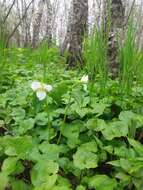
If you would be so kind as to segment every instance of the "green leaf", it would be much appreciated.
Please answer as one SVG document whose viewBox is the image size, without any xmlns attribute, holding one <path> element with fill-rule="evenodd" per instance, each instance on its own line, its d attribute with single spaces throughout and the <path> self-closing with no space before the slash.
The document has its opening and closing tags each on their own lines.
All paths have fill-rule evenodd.
<svg viewBox="0 0 143 190">
<path fill-rule="evenodd" d="M 136 154 L 137 152 L 139 156 L 143 157 L 143 145 L 137 141 L 136 141 L 132 139 L 130 139 L 128 137 L 129 144 L 133 147 L 136 152 Z"/>
<path fill-rule="evenodd" d="M 47 186 L 49 188 L 51 188 L 55 183 L 57 179 L 57 174 L 59 167 L 58 169 L 58 164 L 52 161 L 48 161 L 47 159 L 42 159 L 44 160 L 41 159 L 33 168 L 31 172 L 31 177 L 32 183 L 36 188 L 36 186 L 42 189 Z"/>
<path fill-rule="evenodd" d="M 97 145 L 95 141 L 90 141 L 92 142 L 88 142 L 81 145 L 78 149 L 83 150 L 88 152 L 89 151 L 95 153 L 96 153 L 98 149 L 97 150 Z"/>
<path fill-rule="evenodd" d="M 117 184 L 116 180 L 108 177 L 109 176 L 103 175 L 96 175 L 90 178 L 88 178 L 88 184 L 90 188 L 95 188 L 97 190 L 112 190 L 117 189 Z"/>
<path fill-rule="evenodd" d="M 55 130 L 53 129 L 55 128 L 51 128 L 47 127 L 46 128 L 42 128 L 38 129 L 40 128 L 35 129 L 35 132 L 38 137 L 40 141 L 47 140 L 48 141 L 54 138 L 56 135 L 57 134 Z"/>
<path fill-rule="evenodd" d="M 0 190 L 4 190 L 5 188 L 8 184 L 9 179 L 7 175 L 8 174 L 6 174 L 2 172 L 0 172 Z"/>
<path fill-rule="evenodd" d="M 38 113 L 35 118 L 35 121 L 37 125 L 43 126 L 47 125 L 48 121 L 48 114 L 45 112 L 41 112 L 43 113 Z"/>
<path fill-rule="evenodd" d="M 65 186 L 57 186 L 59 185 L 55 186 L 48 190 L 73 190 L 69 187 Z"/>
<path fill-rule="evenodd" d="M 110 123 L 109 123 L 107 127 L 102 131 L 103 135 L 107 140 L 111 140 L 117 137 L 126 137 L 128 133 L 128 125 L 125 123 L 121 121 L 115 121 Z"/>
<path fill-rule="evenodd" d="M 61 150 L 60 146 L 59 146 L 55 144 L 50 144 L 46 142 L 43 142 L 43 143 L 39 145 L 39 148 L 42 153 L 46 154 L 47 159 L 51 160 L 55 160 L 56 162 L 57 158 L 58 160 L 59 154 L 61 151 Z"/>
<path fill-rule="evenodd" d="M 72 190 L 70 182 L 65 178 L 64 178 L 60 176 L 59 175 L 56 183 L 57 184 L 53 186 L 50 190 Z"/>
<path fill-rule="evenodd" d="M 23 120 L 25 117 L 25 110 L 20 107 L 16 108 L 13 108 L 12 117 L 13 115 L 14 120 L 19 121 L 19 120 Z"/>
<path fill-rule="evenodd" d="M 11 183 L 12 186 L 12 189 L 15 190 L 32 190 L 32 188 L 21 180 L 16 180 L 18 181 L 12 181 L 12 185 Z"/>
<path fill-rule="evenodd" d="M 143 116 L 138 114 L 136 114 L 131 111 L 122 111 L 119 116 L 119 119 L 125 122 L 129 125 L 134 125 L 134 128 L 138 128 L 143 126 Z"/>
<path fill-rule="evenodd" d="M 68 91 L 69 87 L 69 83 L 71 84 L 70 80 L 68 83 L 68 81 L 63 82 L 65 81 L 63 81 L 61 82 L 56 86 L 51 94 L 51 95 L 54 100 L 55 102 L 56 100 L 56 103 L 60 105 L 62 102 L 62 96 Z"/>
<path fill-rule="evenodd" d="M 96 168 L 98 165 L 98 157 L 95 153 L 97 152 L 97 146 L 95 142 L 93 141 L 88 143 L 83 144 L 78 148 L 77 152 L 73 155 L 74 163 L 75 167 L 76 167 L 82 170 L 83 169 Z"/>
<path fill-rule="evenodd" d="M 124 146 L 119 146 L 121 147 L 115 147 L 114 150 L 114 155 L 124 158 L 135 158 L 136 156 L 136 154 L 134 150 L 130 148 L 131 149 L 129 149 Z"/>
<path fill-rule="evenodd" d="M 85 187 L 81 185 L 80 185 L 78 186 L 77 186 L 76 190 L 86 190 L 86 187 Z"/>
<path fill-rule="evenodd" d="M 32 190 L 50 190 L 54 187 L 54 183 L 55 184 L 57 179 L 57 175 L 52 175 L 50 176 L 46 176 L 46 178 L 45 183 L 43 180 L 42 183 L 39 185 L 35 185 L 35 188 Z"/>
<path fill-rule="evenodd" d="M 72 105 L 72 109 L 76 110 L 76 112 L 81 118 L 85 117 L 89 112 L 90 114 L 90 109 L 88 108 L 82 108 L 75 106 L 75 109 Z"/>
<path fill-rule="evenodd" d="M 8 157 L 8 158 L 4 160 L 2 167 L 2 172 L 3 172 L 8 175 L 9 175 L 14 172 L 17 164 L 18 158 L 16 157 Z"/>
<path fill-rule="evenodd" d="M 31 137 L 30 136 L 16 137 L 8 136 L 6 136 L 2 138 L 2 142 L 5 149 L 5 154 L 9 156 L 16 156 L 20 159 L 25 159 L 28 154 L 31 150 L 33 146 L 33 142 Z"/>
<path fill-rule="evenodd" d="M 131 111 L 122 111 L 119 116 L 119 119 L 122 121 L 126 121 L 124 122 L 129 123 L 135 116 L 135 114 Z"/>
<path fill-rule="evenodd" d="M 91 106 L 93 107 L 92 113 L 94 114 L 98 114 L 96 115 L 99 116 L 103 114 L 105 109 L 109 106 L 108 105 L 103 103 L 95 103 Z"/>
<path fill-rule="evenodd" d="M 91 119 L 89 119 L 87 123 L 87 128 L 93 130 L 97 131 L 101 131 L 105 129 L 105 128 L 109 126 L 105 123 L 105 121 L 100 119 L 94 118 Z"/>
<path fill-rule="evenodd" d="M 76 122 L 74 123 L 68 124 L 64 124 L 61 129 L 61 131 L 62 135 L 66 137 L 68 139 L 67 143 L 69 147 L 73 148 L 77 146 L 79 143 L 80 145 L 79 135 L 82 130 L 84 130 L 84 126 L 82 122 Z"/>
<path fill-rule="evenodd" d="M 34 127 L 35 121 L 34 119 L 30 118 L 29 119 L 23 120 L 19 122 L 19 125 L 17 131 L 18 129 L 18 134 L 22 134 L 21 135 L 26 133 L 26 132 Z"/>
<path fill-rule="evenodd" d="M 118 173 L 116 173 L 116 178 L 122 180 L 120 181 L 125 182 L 129 184 L 131 181 L 131 176 L 127 175 L 126 173 L 120 172 Z"/>
</svg>

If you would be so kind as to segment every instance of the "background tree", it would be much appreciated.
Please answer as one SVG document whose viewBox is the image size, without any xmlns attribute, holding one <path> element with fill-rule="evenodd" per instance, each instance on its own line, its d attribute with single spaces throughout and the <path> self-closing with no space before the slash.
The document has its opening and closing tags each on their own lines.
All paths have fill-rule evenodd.
<svg viewBox="0 0 143 190">
<path fill-rule="evenodd" d="M 106 0 L 104 3 L 104 27 L 106 35 L 106 36 L 108 39 L 107 55 L 108 59 L 108 63 L 109 71 L 111 72 L 112 76 L 112 78 L 116 78 L 118 76 L 119 68 L 118 51 L 117 35 L 118 31 L 124 27 L 125 15 L 125 8 L 123 4 L 122 0 Z"/>
<path fill-rule="evenodd" d="M 33 25 L 33 33 L 32 46 L 35 47 L 38 45 L 39 39 L 40 29 L 42 17 L 43 13 L 44 5 L 45 0 L 40 0 L 38 4 L 38 10 L 36 14 L 35 13 L 35 17 Z"/>
<path fill-rule="evenodd" d="M 81 64 L 79 65 L 82 66 L 84 62 L 82 56 L 82 48 L 83 36 L 84 38 L 86 31 L 87 33 L 88 12 L 88 0 L 73 0 L 72 3 L 72 19 L 70 27 L 69 48 L 68 53 L 69 51 L 69 55 L 67 58 L 67 63 L 69 67 L 73 67 L 77 65 L 77 64 Z"/>
<path fill-rule="evenodd" d="M 47 42 L 50 47 L 52 43 L 52 15 L 53 17 L 52 8 L 51 1 L 50 0 L 46 0 L 46 28 L 45 35 L 45 39 Z"/>
</svg>

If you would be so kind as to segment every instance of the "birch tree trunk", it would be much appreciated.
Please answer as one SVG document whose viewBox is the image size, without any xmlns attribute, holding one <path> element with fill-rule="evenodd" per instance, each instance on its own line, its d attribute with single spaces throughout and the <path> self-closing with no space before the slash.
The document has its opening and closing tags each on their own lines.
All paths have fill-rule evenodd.
<svg viewBox="0 0 143 190">
<path fill-rule="evenodd" d="M 118 76 L 120 67 L 119 69 L 118 51 L 117 34 L 120 31 L 118 30 L 122 30 L 124 26 L 125 12 L 125 8 L 123 4 L 122 0 L 106 0 L 105 4 L 104 5 L 104 9 L 106 6 L 105 15 L 106 15 L 104 20 L 105 26 L 105 32 L 107 32 L 108 42 L 108 47 L 107 51 L 108 61 L 109 71 L 111 72 L 112 76 L 113 80 L 114 79 Z"/>
<path fill-rule="evenodd" d="M 39 42 L 39 36 L 41 23 L 43 12 L 44 4 L 44 0 L 40 0 L 38 4 L 38 10 L 35 16 L 34 22 L 33 25 L 33 34 L 32 45 L 33 47 L 37 47 L 37 46 Z"/>
<path fill-rule="evenodd" d="M 73 10 L 72 11 L 73 16 L 72 17 L 72 21 L 70 27 L 70 35 L 69 44 L 69 48 L 68 53 L 69 51 L 69 55 L 67 58 L 67 63 L 70 68 L 73 67 L 77 66 L 79 63 L 79 66 L 83 66 L 84 60 L 83 62 L 82 53 L 82 46 L 83 38 L 85 34 L 87 31 L 88 12 L 88 0 L 73 0 L 72 3 Z"/>
<path fill-rule="evenodd" d="M 73 3 L 71 3 L 68 15 L 68 19 L 67 26 L 66 35 L 60 49 L 61 55 L 64 55 L 65 51 L 68 50 L 68 46 L 70 42 L 70 36 L 72 23 L 73 17 Z"/>
</svg>

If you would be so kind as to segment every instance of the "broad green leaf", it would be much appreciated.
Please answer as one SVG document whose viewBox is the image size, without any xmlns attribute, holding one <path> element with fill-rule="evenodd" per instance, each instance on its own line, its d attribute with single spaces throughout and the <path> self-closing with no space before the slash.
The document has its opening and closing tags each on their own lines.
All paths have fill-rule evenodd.
<svg viewBox="0 0 143 190">
<path fill-rule="evenodd" d="M 32 190 L 50 190 L 54 187 L 54 183 L 55 184 L 57 179 L 57 175 L 50 175 L 52 176 L 47 176 L 46 177 L 45 181 L 41 181 L 41 184 L 35 185 L 35 188 Z M 46 176 L 43 177 L 44 179 L 45 177 Z"/>
<path fill-rule="evenodd" d="M 92 113 L 94 114 L 98 114 L 96 115 L 99 116 L 103 114 L 105 109 L 109 106 L 108 105 L 103 103 L 95 103 L 91 106 L 93 107 Z"/>
<path fill-rule="evenodd" d="M 133 118 L 134 120 L 135 115 L 132 111 L 122 111 L 119 116 L 119 119 L 126 122 L 128 124 Z"/>
<path fill-rule="evenodd" d="M 55 102 L 56 100 L 56 103 L 60 105 L 62 102 L 62 96 L 67 92 L 69 88 L 69 84 L 72 84 L 70 83 L 72 82 L 68 81 L 63 82 L 65 81 L 61 82 L 56 86 L 51 94 L 51 95 L 54 100 Z"/>
<path fill-rule="evenodd" d="M 57 134 L 55 130 L 53 129 L 55 128 L 51 128 L 47 127 L 45 128 L 43 128 L 37 129 L 36 133 L 39 139 L 42 140 L 48 140 L 48 141 L 54 138 L 56 135 Z"/>
<path fill-rule="evenodd" d="M 78 168 L 82 170 L 83 169 L 96 168 L 98 164 L 98 158 L 97 154 L 95 154 L 97 151 L 97 146 L 95 142 L 93 142 L 95 141 L 83 144 L 79 147 L 77 151 L 73 156 L 74 161 L 74 165 Z"/>
<path fill-rule="evenodd" d="M 143 126 L 143 116 L 138 114 L 136 114 L 131 111 L 122 111 L 119 116 L 119 119 L 125 122 L 129 125 L 132 125 L 133 123 L 134 127 L 134 128 L 138 128 Z"/>
<path fill-rule="evenodd" d="M 103 135 L 107 140 L 111 140 L 117 137 L 126 137 L 128 133 L 128 125 L 125 123 L 121 121 L 115 121 L 110 123 L 109 123 L 107 127 L 102 131 Z"/>
<path fill-rule="evenodd" d="M 37 162 L 37 163 L 33 168 L 31 172 L 31 177 L 32 183 L 36 188 L 36 186 L 40 187 L 41 186 L 42 188 L 46 187 L 46 186 L 50 188 L 51 187 L 54 185 L 57 179 L 57 174 L 59 167 L 58 169 L 58 164 L 52 161 L 48 161 L 47 159 L 43 159 L 42 161 L 42 159 Z"/>
<path fill-rule="evenodd" d="M 85 143 L 81 145 L 78 149 L 83 150 L 86 152 L 87 151 L 88 152 L 89 151 L 95 153 L 96 153 L 98 149 L 97 150 L 97 145 L 95 141 L 91 141 L 86 143 Z"/>
<path fill-rule="evenodd" d="M 55 160 L 56 162 L 57 158 L 58 160 L 59 154 L 61 151 L 61 150 L 60 146 L 59 146 L 55 144 L 50 144 L 46 142 L 43 142 L 43 143 L 39 145 L 39 148 L 42 153 L 46 154 L 47 159 L 51 160 Z"/>
<path fill-rule="evenodd" d="M 120 172 L 115 174 L 117 175 L 115 176 L 116 178 L 121 180 L 123 182 L 127 182 L 129 184 L 131 181 L 131 176 L 127 175 L 126 173 Z"/>
<path fill-rule="evenodd" d="M 18 120 L 23 120 L 25 117 L 25 110 L 20 107 L 16 108 L 13 108 L 13 110 L 12 115 L 15 120 L 20 121 Z"/>
<path fill-rule="evenodd" d="M 16 137 L 9 136 L 5 136 L 4 138 L 3 136 L 3 145 L 5 149 L 5 154 L 9 156 L 16 156 L 21 159 L 25 159 L 28 154 L 31 150 L 33 146 L 33 142 L 31 137 L 30 136 Z"/>
<path fill-rule="evenodd" d="M 18 159 L 17 157 L 8 157 L 8 158 L 4 160 L 2 167 L 2 172 L 3 172 L 8 175 L 13 173 L 15 171 Z"/>
<path fill-rule="evenodd" d="M 9 179 L 6 173 L 2 172 L 0 172 L 0 190 L 4 190 L 7 185 L 8 185 Z"/>
<path fill-rule="evenodd" d="M 11 185 L 12 183 L 12 189 L 15 190 L 32 190 L 32 189 L 29 185 L 25 183 L 21 180 L 16 180 L 18 181 L 12 181 Z"/>
<path fill-rule="evenodd" d="M 94 118 L 91 119 L 89 119 L 87 123 L 87 128 L 93 130 L 97 131 L 101 131 L 105 129 L 105 128 L 109 126 L 105 123 L 105 121 L 100 119 Z"/>
<path fill-rule="evenodd" d="M 92 111 L 88 108 L 84 108 L 76 107 L 75 105 L 75 109 L 72 105 L 72 109 L 76 110 L 76 112 L 82 119 L 84 117 Z"/>
<path fill-rule="evenodd" d="M 76 187 L 76 190 L 86 190 L 86 187 L 82 186 L 84 185 L 80 185 Z"/>
<path fill-rule="evenodd" d="M 72 190 L 70 182 L 65 178 L 64 178 L 60 176 L 58 176 L 57 180 L 56 185 L 55 185 L 49 190 Z"/>
<path fill-rule="evenodd" d="M 35 120 L 36 124 L 42 126 L 47 125 L 48 121 L 48 114 L 45 112 L 41 112 L 43 113 L 38 113 L 35 118 Z"/>
<path fill-rule="evenodd" d="M 65 186 L 57 186 L 59 185 L 55 186 L 48 190 L 72 190 L 72 188 Z"/>
<path fill-rule="evenodd" d="M 39 151 L 38 145 L 36 145 L 36 146 L 32 148 L 30 152 L 28 154 L 27 158 L 32 161 L 35 162 L 40 161 L 38 160 L 42 159 L 42 155 Z"/>
<path fill-rule="evenodd" d="M 79 144 L 80 144 L 79 136 L 80 132 L 84 129 L 84 126 L 82 122 L 78 122 L 76 123 L 68 124 L 64 124 L 61 129 L 61 131 L 62 135 L 66 137 L 68 139 L 67 143 L 69 147 L 73 148 Z"/>
<path fill-rule="evenodd" d="M 90 178 L 88 178 L 88 186 L 91 188 L 95 188 L 97 190 L 113 190 L 117 189 L 117 184 L 116 180 L 108 177 L 109 176 L 103 175 L 96 175 Z"/>
<path fill-rule="evenodd" d="M 132 139 L 127 138 L 129 139 L 128 140 L 130 144 L 138 154 L 139 156 L 143 157 L 143 145 L 137 141 L 136 141 Z"/>
<path fill-rule="evenodd" d="M 18 134 L 22 134 L 21 135 L 26 133 L 26 132 L 34 127 L 35 121 L 34 119 L 30 118 L 29 119 L 23 120 L 19 122 L 18 130 Z"/>
</svg>

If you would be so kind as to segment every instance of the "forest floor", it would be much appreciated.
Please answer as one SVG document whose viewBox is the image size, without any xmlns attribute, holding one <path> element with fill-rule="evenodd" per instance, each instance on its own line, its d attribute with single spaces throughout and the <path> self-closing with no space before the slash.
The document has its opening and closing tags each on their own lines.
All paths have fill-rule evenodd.
<svg viewBox="0 0 143 190">
<path fill-rule="evenodd" d="M 19 48 L 17 49 L 5 50 L 1 56 L 0 73 L 0 172 L 0 190 L 95 190 L 142 190 L 143 186 L 143 105 L 143 87 L 134 85 L 129 94 L 121 90 L 120 80 L 108 80 L 104 82 L 100 80 L 98 75 L 94 81 L 90 81 L 88 76 L 84 70 L 66 70 L 64 65 L 65 59 L 60 57 L 56 49 L 49 49 L 47 53 L 37 50 L 23 49 Z"/>
</svg>

